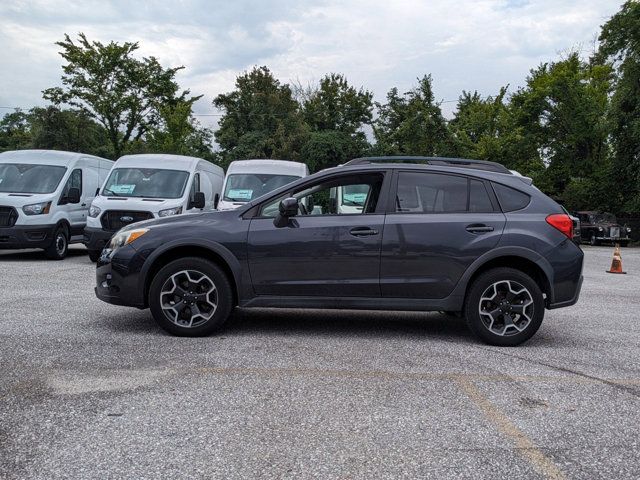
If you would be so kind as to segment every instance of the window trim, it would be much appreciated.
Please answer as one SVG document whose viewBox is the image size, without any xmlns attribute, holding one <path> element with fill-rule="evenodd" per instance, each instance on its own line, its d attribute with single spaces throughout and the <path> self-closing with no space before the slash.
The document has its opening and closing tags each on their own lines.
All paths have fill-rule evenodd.
<svg viewBox="0 0 640 480">
<path fill-rule="evenodd" d="M 78 171 L 80 172 L 80 197 L 82 200 L 83 188 L 83 170 L 81 167 L 77 167 L 72 169 L 63 187 L 57 204 L 60 205 L 66 205 L 70 203 L 66 200 L 67 196 L 65 192 L 68 194 L 67 186 L 69 185 L 75 172 Z"/>
<path fill-rule="evenodd" d="M 318 184 L 327 182 L 342 177 L 352 177 L 362 175 L 382 175 L 383 180 L 377 205 L 374 212 L 366 213 L 354 213 L 298 216 L 297 214 L 294 218 L 305 218 L 344 217 L 363 216 L 380 215 L 386 213 L 386 205 L 388 201 L 388 194 L 390 189 L 392 173 L 387 169 L 377 169 L 375 170 L 354 171 L 346 172 L 335 172 L 329 175 L 314 179 L 311 181 L 302 183 L 293 188 L 272 196 L 247 210 L 242 216 L 243 219 L 273 219 L 274 217 L 260 215 L 263 206 L 276 198 L 290 196 L 297 192 L 304 190 Z"/>
<path fill-rule="evenodd" d="M 422 171 L 402 169 L 397 169 L 394 173 L 391 192 L 389 196 L 386 214 L 415 215 L 429 215 L 458 214 L 491 214 L 501 212 L 499 204 L 492 188 L 488 188 L 487 183 L 491 183 L 486 179 L 458 173 L 454 173 L 435 171 Z M 467 209 L 463 211 L 431 212 L 404 212 L 396 210 L 396 202 L 400 173 L 418 174 L 425 175 L 435 175 L 460 177 L 466 179 L 467 183 Z M 471 180 L 476 180 L 481 182 L 484 186 L 491 203 L 493 210 L 484 212 L 469 212 L 470 192 L 470 184 Z"/>
</svg>

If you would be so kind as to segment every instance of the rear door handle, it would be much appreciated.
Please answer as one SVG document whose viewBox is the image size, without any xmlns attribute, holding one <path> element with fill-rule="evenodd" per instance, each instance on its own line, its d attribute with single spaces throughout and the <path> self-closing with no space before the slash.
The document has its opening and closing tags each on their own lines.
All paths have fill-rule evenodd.
<svg viewBox="0 0 640 480">
<path fill-rule="evenodd" d="M 360 237 L 361 236 L 368 236 L 377 235 L 378 231 L 369 227 L 355 227 L 350 230 L 350 234 L 354 236 Z"/>
<path fill-rule="evenodd" d="M 466 227 L 466 230 L 471 233 L 485 233 L 490 232 L 495 230 L 492 226 L 488 226 L 483 224 L 471 224 Z"/>
</svg>

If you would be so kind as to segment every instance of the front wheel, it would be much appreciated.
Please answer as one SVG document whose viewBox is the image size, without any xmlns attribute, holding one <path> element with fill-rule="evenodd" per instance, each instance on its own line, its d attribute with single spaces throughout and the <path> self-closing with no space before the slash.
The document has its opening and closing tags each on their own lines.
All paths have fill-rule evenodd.
<svg viewBox="0 0 640 480">
<path fill-rule="evenodd" d="M 68 239 L 67 232 L 65 227 L 61 225 L 57 227 L 54 233 L 52 242 L 45 250 L 45 254 L 47 258 L 55 260 L 60 260 L 64 259 L 67 255 L 68 251 Z"/>
<path fill-rule="evenodd" d="M 225 273 L 214 263 L 206 259 L 195 257 L 189 257 L 171 262 L 163 267 L 153 278 L 149 292 L 149 305 L 155 321 L 165 330 L 175 335 L 192 337 L 209 335 L 221 327 L 230 315 L 233 305 L 232 287 Z"/>
<path fill-rule="evenodd" d="M 590 245 L 592 246 L 596 246 L 600 243 L 599 242 L 596 238 L 596 235 L 592 233 L 590 239 Z"/>
<path fill-rule="evenodd" d="M 465 314 L 468 326 L 474 334 L 487 343 L 498 346 L 516 346 L 526 341 L 534 335 L 541 325 L 544 315 L 544 299 L 541 289 L 532 278 L 518 270 L 507 268 L 496 268 L 481 274 L 473 283 L 469 289 L 465 305 Z"/>
</svg>

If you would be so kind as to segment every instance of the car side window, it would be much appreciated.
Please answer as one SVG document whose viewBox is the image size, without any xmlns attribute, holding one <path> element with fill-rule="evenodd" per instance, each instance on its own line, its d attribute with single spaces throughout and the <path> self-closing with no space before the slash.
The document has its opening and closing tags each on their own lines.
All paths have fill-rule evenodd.
<svg viewBox="0 0 640 480">
<path fill-rule="evenodd" d="M 281 196 L 266 203 L 261 207 L 259 216 L 266 217 L 275 217 L 279 210 L 279 203 L 285 198 L 292 196 L 298 199 L 299 205 L 299 215 L 310 216 L 363 214 L 375 212 L 383 181 L 383 174 L 369 174 L 353 175 L 331 179 L 303 187 L 303 189 Z"/>
<path fill-rule="evenodd" d="M 77 188 L 82 195 L 82 169 L 74 169 L 71 173 L 63 190 L 61 198 L 65 199 L 68 195 L 71 188 Z"/>
<path fill-rule="evenodd" d="M 522 209 L 528 205 L 531 199 L 530 196 L 513 188 L 497 183 L 493 183 L 493 187 L 499 202 L 504 212 L 509 212 Z"/>
<path fill-rule="evenodd" d="M 396 212 L 403 213 L 453 213 L 476 212 L 493 212 L 493 205 L 483 182 L 461 176 L 418 172 L 399 172 L 396 199 Z"/>
</svg>

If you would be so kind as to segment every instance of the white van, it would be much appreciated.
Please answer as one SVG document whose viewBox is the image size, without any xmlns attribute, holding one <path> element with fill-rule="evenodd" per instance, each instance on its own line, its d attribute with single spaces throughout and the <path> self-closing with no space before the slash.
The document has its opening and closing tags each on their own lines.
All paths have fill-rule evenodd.
<svg viewBox="0 0 640 480">
<path fill-rule="evenodd" d="M 234 209 L 277 188 L 309 175 L 308 166 L 302 163 L 281 160 L 259 159 L 233 161 L 230 165 L 226 175 L 222 198 L 218 205 L 218 210 L 229 210 Z"/>
<path fill-rule="evenodd" d="M 89 206 L 98 189 L 110 171 L 113 161 L 79 153 L 45 150 L 20 150 L 0 153 L 0 249 L 42 248 L 50 259 L 63 259 L 67 254 L 69 244 L 82 242 Z"/>
<path fill-rule="evenodd" d="M 90 259 L 96 261 L 105 245 L 120 228 L 135 222 L 178 214 L 198 212 L 215 209 L 219 200 L 224 178 L 224 172 L 222 168 L 208 161 L 194 157 L 163 154 L 140 154 L 124 156 L 117 160 L 101 190 L 92 202 L 85 230 L 84 242 L 89 251 Z"/>
</svg>

